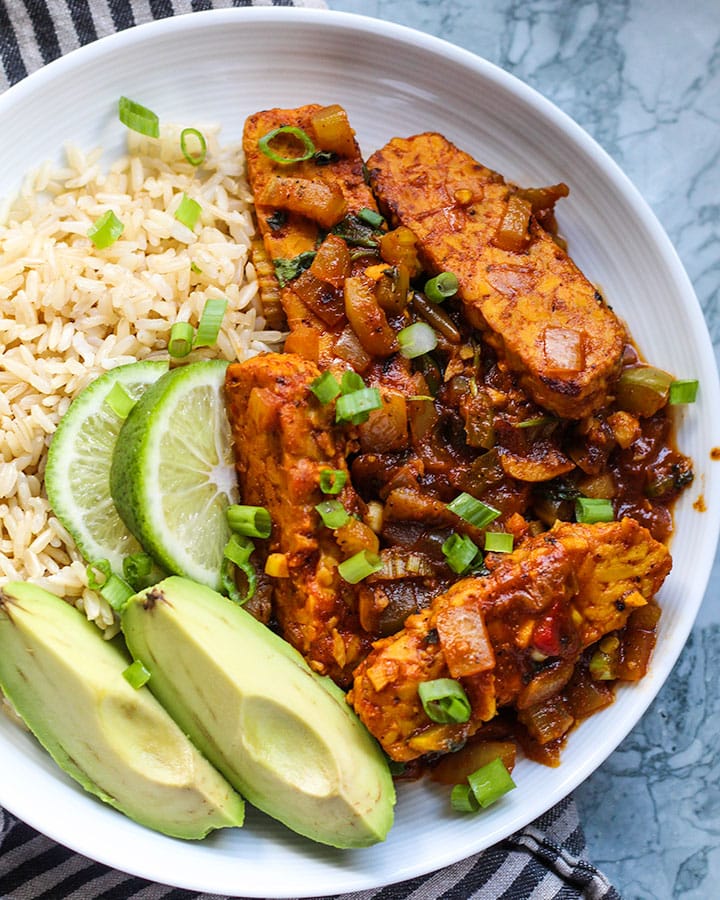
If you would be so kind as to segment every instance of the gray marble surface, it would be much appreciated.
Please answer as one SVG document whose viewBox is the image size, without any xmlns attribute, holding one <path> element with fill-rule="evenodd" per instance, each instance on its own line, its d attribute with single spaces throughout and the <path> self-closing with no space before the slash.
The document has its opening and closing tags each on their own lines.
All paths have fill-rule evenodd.
<svg viewBox="0 0 720 900">
<path fill-rule="evenodd" d="M 466 48 L 505 68 L 539 90 L 580 123 L 617 161 L 651 205 L 678 250 L 703 307 L 717 355 L 720 359 L 720 311 L 717 306 L 720 280 L 720 0 L 471 0 L 328 0 L 331 8 L 390 20 L 435 34 Z M 593 861 L 603 868 L 626 900 L 706 900 L 720 895 L 720 704 L 717 687 L 720 665 L 720 559 L 716 558 L 711 581 L 693 634 L 671 678 L 643 720 L 601 768 L 576 793 Z"/>
</svg>

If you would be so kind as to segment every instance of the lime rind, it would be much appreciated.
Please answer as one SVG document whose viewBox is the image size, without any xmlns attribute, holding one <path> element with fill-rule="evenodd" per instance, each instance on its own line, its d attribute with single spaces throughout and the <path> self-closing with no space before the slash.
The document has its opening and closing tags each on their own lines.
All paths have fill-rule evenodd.
<svg viewBox="0 0 720 900">
<path fill-rule="evenodd" d="M 119 516 L 110 494 L 110 469 L 114 447 L 124 421 L 105 401 L 115 384 L 119 383 L 133 400 L 137 399 L 168 370 L 168 362 L 163 360 L 148 360 L 117 367 L 96 379 L 75 398 L 56 429 L 49 449 L 45 477 L 45 486 L 53 512 L 74 540 L 80 552 L 87 561 L 107 559 L 115 574 L 122 574 L 123 557 L 143 550 Z"/>
<path fill-rule="evenodd" d="M 131 412 L 118 440 L 111 473 L 112 495 L 123 519 L 148 552 L 166 569 L 218 589 L 224 548 L 230 536 L 226 513 L 228 505 L 237 501 L 230 428 L 225 410 L 224 385 L 227 362 L 219 359 L 194 363 L 172 370 L 155 384 Z"/>
</svg>

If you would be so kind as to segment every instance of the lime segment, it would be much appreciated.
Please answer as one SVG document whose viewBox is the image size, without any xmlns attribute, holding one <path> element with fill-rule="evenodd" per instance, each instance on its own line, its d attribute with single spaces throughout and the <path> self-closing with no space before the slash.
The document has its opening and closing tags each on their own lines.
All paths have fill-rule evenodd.
<svg viewBox="0 0 720 900">
<path fill-rule="evenodd" d="M 128 416 L 117 441 L 111 472 L 111 493 L 121 517 L 146 550 L 166 569 L 217 589 L 221 586 L 220 574 L 224 548 L 230 536 L 226 513 L 228 505 L 238 502 L 230 431 L 224 400 L 225 361 L 211 360 L 194 363 L 171 370 L 149 389 Z"/>
<path fill-rule="evenodd" d="M 115 368 L 95 380 L 76 397 L 58 426 L 49 449 L 45 478 L 45 485 L 50 503 L 56 516 L 71 535 L 86 560 L 108 559 L 113 572 L 121 576 L 123 558 L 142 549 L 117 513 L 110 492 L 110 469 L 114 447 L 124 420 L 106 401 L 115 386 L 119 385 L 134 401 L 167 371 L 168 363 L 164 361 L 143 361 Z"/>
</svg>

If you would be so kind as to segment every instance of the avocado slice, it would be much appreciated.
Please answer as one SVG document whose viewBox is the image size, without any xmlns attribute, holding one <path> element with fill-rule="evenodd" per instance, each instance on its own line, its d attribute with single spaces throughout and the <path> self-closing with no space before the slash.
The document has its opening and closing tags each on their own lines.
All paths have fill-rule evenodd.
<svg viewBox="0 0 720 900">
<path fill-rule="evenodd" d="M 134 689 L 122 675 L 131 661 L 120 641 L 106 642 L 96 627 L 77 609 L 42 588 L 24 583 L 8 583 L 0 590 L 0 685 L 21 718 L 61 768 L 88 791 L 145 826 L 178 838 L 201 839 L 215 828 L 243 825 L 244 801 L 191 743 L 146 687 Z"/>
<path fill-rule="evenodd" d="M 313 840 L 341 848 L 365 847 L 385 839 L 392 824 L 395 792 L 386 759 L 376 743 L 347 704 L 344 693 L 329 680 L 316 675 L 294 649 L 239 606 L 209 588 L 175 575 L 132 597 L 121 613 L 122 626 L 130 651 L 151 672 L 150 687 L 183 730 L 248 801 L 293 830 Z"/>
</svg>

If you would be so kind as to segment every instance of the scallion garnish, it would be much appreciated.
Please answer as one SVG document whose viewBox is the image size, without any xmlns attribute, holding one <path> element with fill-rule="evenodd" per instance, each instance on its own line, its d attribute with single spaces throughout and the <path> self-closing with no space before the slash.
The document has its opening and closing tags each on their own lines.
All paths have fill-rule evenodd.
<svg viewBox="0 0 720 900">
<path fill-rule="evenodd" d="M 676 380 L 670 384 L 668 403 L 672 405 L 694 403 L 696 399 L 699 387 L 699 380 Z"/>
<path fill-rule="evenodd" d="M 515 783 L 500 757 L 498 757 L 468 776 L 468 783 L 478 803 L 482 808 L 486 808 L 502 796 L 516 787 Z"/>
<path fill-rule="evenodd" d="M 425 296 L 434 303 L 440 303 L 456 294 L 459 287 L 459 283 L 457 277 L 451 272 L 445 271 L 425 282 L 424 291 Z"/>
<path fill-rule="evenodd" d="M 127 127 L 144 135 L 155 138 L 159 138 L 159 120 L 156 114 L 142 105 L 122 95 L 119 100 L 118 113 L 120 121 Z"/>
<path fill-rule="evenodd" d="M 175 219 L 189 229 L 193 230 L 199 219 L 202 209 L 201 205 L 195 200 L 184 193 L 179 205 L 174 214 Z"/>
<path fill-rule="evenodd" d="M 114 244 L 124 231 L 124 225 L 112 210 L 109 210 L 95 221 L 92 226 L 88 229 L 87 234 L 97 249 L 104 249 Z"/>
<path fill-rule="evenodd" d="M 538 416 L 526 419 L 514 424 L 514 428 L 530 428 L 548 424 L 555 421 L 554 417 L 548 416 Z"/>
<path fill-rule="evenodd" d="M 250 557 L 255 549 L 252 539 L 234 532 L 224 549 L 221 571 L 221 579 L 223 587 L 229 598 L 241 606 L 254 596 L 257 583 L 256 571 L 250 561 Z M 247 588 L 244 595 L 238 591 L 233 570 L 233 565 L 242 571 L 247 581 Z"/>
<path fill-rule="evenodd" d="M 151 674 L 144 666 L 141 660 L 136 660 L 121 673 L 126 680 L 134 689 L 138 689 L 146 684 L 150 680 Z"/>
<path fill-rule="evenodd" d="M 458 574 L 465 574 L 470 568 L 477 558 L 480 551 L 476 544 L 467 536 L 456 533 L 452 533 L 442 545 L 441 549 L 446 558 L 447 563 L 452 570 Z"/>
<path fill-rule="evenodd" d="M 434 722 L 443 724 L 450 723 L 464 723 L 470 719 L 471 711 L 471 705 L 463 688 L 458 681 L 447 678 L 441 678 L 429 681 L 421 682 L 418 686 L 418 693 L 426 715 Z"/>
<path fill-rule="evenodd" d="M 105 399 L 105 404 L 120 418 L 125 420 L 136 402 L 127 392 L 120 382 L 115 382 Z"/>
<path fill-rule="evenodd" d="M 366 386 L 361 376 L 353 370 L 347 370 L 343 373 L 340 385 L 340 390 L 343 395 L 352 393 L 356 391 L 364 389 Z"/>
<path fill-rule="evenodd" d="M 306 132 L 296 126 L 282 126 L 269 132 L 258 140 L 258 146 L 262 153 L 272 160 L 282 165 L 288 165 L 307 160 L 313 157 L 316 151 L 315 145 Z M 273 150 L 270 144 L 275 138 L 283 134 L 290 135 L 295 138 L 302 144 L 303 154 L 293 157 L 284 157 Z"/>
<path fill-rule="evenodd" d="M 347 481 L 348 473 L 344 470 L 323 469 L 320 473 L 319 480 L 320 488 L 323 493 L 331 495 L 339 494 L 343 488 Z"/>
<path fill-rule="evenodd" d="M 378 571 L 382 568 L 382 562 L 379 556 L 367 550 L 363 550 L 347 559 L 338 565 L 338 572 L 345 581 L 352 584 L 356 584 L 368 576 Z"/>
<path fill-rule="evenodd" d="M 207 153 L 207 144 L 204 135 L 198 130 L 194 128 L 186 128 L 181 131 L 180 138 L 180 144 L 182 152 L 186 160 L 192 165 L 196 167 L 201 165 L 205 161 Z M 199 143 L 199 150 L 194 154 L 188 145 L 188 138 L 192 137 Z"/>
<path fill-rule="evenodd" d="M 378 388 L 364 388 L 341 396 L 337 399 L 335 422 L 349 422 L 355 425 L 366 422 L 371 411 L 382 407 L 382 402 Z"/>
<path fill-rule="evenodd" d="M 234 532 L 247 537 L 268 538 L 272 530 L 272 522 L 270 514 L 264 507 L 234 504 L 228 506 L 226 515 L 229 527 Z"/>
<path fill-rule="evenodd" d="M 310 384 L 309 389 L 323 405 L 327 404 L 340 394 L 341 388 L 332 372 L 324 372 Z"/>
<path fill-rule="evenodd" d="M 325 526 L 330 529 L 336 529 L 342 527 L 350 520 L 350 515 L 338 500 L 325 500 L 315 506 L 316 511 L 318 512 Z"/>
<path fill-rule="evenodd" d="M 147 553 L 141 552 L 129 555 L 123 559 L 123 577 L 136 591 L 141 590 L 148 585 L 147 580 L 152 571 L 153 565 L 153 560 Z"/>
<path fill-rule="evenodd" d="M 514 540 L 512 534 L 504 532 L 495 532 L 489 531 L 485 533 L 485 543 L 484 547 L 485 551 L 503 553 L 510 553 L 513 549 Z"/>
<path fill-rule="evenodd" d="M 416 322 L 398 331 L 397 338 L 400 354 L 408 359 L 413 359 L 432 351 L 437 345 L 437 335 L 431 326 L 423 322 Z"/>
<path fill-rule="evenodd" d="M 611 500 L 595 498 L 578 497 L 575 501 L 575 507 L 576 519 L 577 523 L 590 524 L 601 522 L 609 522 L 614 520 L 614 512 Z"/>
<path fill-rule="evenodd" d="M 358 211 L 357 216 L 358 219 L 368 225 L 376 229 L 380 229 L 385 223 L 384 217 L 379 213 L 369 208 L 363 208 Z"/>
<path fill-rule="evenodd" d="M 478 528 L 483 528 L 501 515 L 500 511 L 478 500 L 468 493 L 462 493 L 446 506 L 448 509 L 466 521 Z"/>
<path fill-rule="evenodd" d="M 118 611 L 122 609 L 126 602 L 135 592 L 129 584 L 112 572 L 109 561 L 104 559 L 92 562 L 87 566 L 86 571 L 88 586 L 91 590 L 97 591 L 109 604 L 112 608 Z"/>
<path fill-rule="evenodd" d="M 193 345 L 195 347 L 213 346 L 216 342 L 227 306 L 228 301 L 224 298 L 209 298 L 206 301 L 198 326 Z"/>
<path fill-rule="evenodd" d="M 479 805 L 472 790 L 468 783 L 458 784 L 453 786 L 450 796 L 450 801 L 452 809 L 461 812 L 475 812 L 479 809 Z"/>
<path fill-rule="evenodd" d="M 188 355 L 192 349 L 195 331 L 191 324 L 187 322 L 177 322 L 172 325 L 168 345 L 168 354 L 174 358 L 182 358 Z"/>
</svg>

